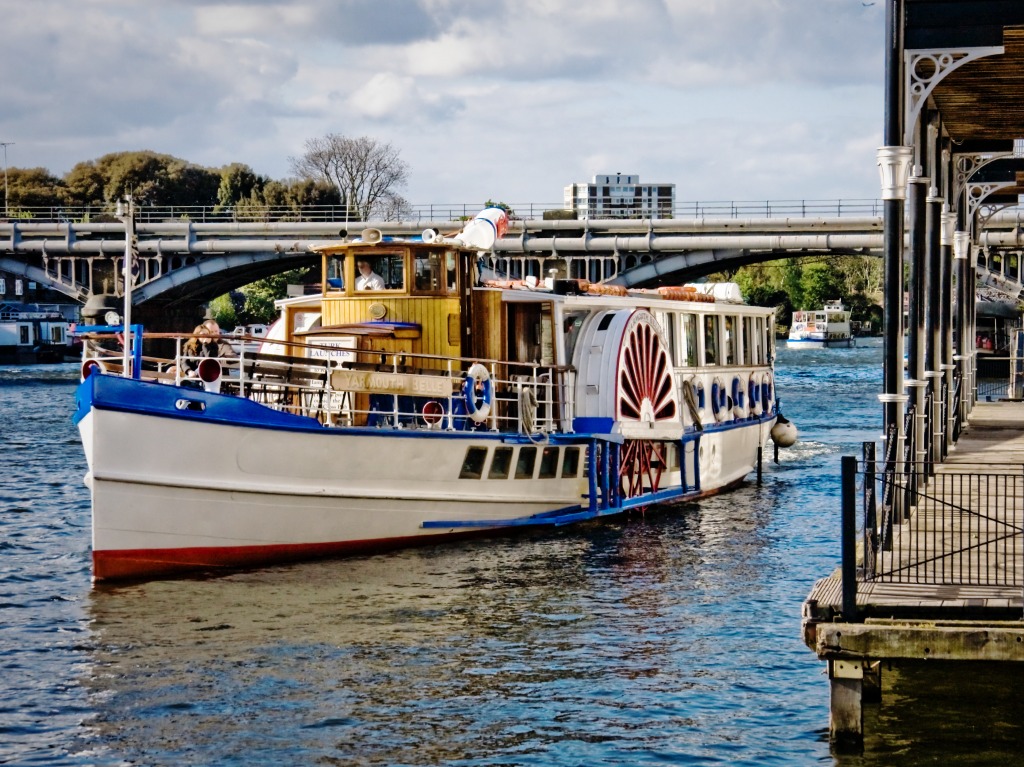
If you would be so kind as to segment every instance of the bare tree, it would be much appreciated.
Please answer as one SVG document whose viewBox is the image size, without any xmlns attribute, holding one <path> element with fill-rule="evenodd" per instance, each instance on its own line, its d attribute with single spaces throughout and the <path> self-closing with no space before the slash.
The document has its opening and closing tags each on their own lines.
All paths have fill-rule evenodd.
<svg viewBox="0 0 1024 767">
<path fill-rule="evenodd" d="M 300 157 L 289 158 L 293 172 L 304 178 L 326 181 L 336 186 L 348 211 L 349 219 L 366 221 L 375 216 L 383 217 L 394 214 L 393 201 L 398 198 L 397 191 L 406 185 L 409 167 L 400 157 L 399 151 L 389 143 L 381 143 L 369 137 L 350 138 L 336 134 L 329 134 L 322 138 L 310 139 L 305 142 L 305 153 Z"/>
</svg>

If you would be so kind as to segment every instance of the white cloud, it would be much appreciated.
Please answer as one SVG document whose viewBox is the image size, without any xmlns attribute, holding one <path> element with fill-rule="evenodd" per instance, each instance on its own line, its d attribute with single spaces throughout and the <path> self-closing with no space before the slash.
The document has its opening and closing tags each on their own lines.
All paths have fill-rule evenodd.
<svg viewBox="0 0 1024 767">
<path fill-rule="evenodd" d="M 479 201 L 489 197 L 559 203 L 564 185 L 602 172 L 623 171 L 678 185 L 680 199 L 864 197 L 877 195 L 873 154 L 881 128 L 883 8 L 844 0 L 636 0 L 626 7 L 612 0 L 501 0 L 483 5 L 473 0 L 274 0 L 224 3 L 199 0 L 65 2 L 36 0 L 12 5 L 5 13 L 5 42 L 0 55 L 0 140 L 16 141 L 9 154 L 11 165 L 65 172 L 76 162 L 120 150 L 148 148 L 214 167 L 240 161 L 267 175 L 282 178 L 306 139 L 331 133 L 373 136 L 397 146 L 412 170 L 406 195 L 413 203 Z"/>
</svg>

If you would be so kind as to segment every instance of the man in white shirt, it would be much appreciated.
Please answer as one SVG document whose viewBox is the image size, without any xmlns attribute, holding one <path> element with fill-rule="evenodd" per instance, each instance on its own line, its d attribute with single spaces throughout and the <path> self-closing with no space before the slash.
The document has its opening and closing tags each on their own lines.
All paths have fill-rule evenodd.
<svg viewBox="0 0 1024 767">
<path fill-rule="evenodd" d="M 357 260 L 357 269 L 358 273 L 356 277 L 355 286 L 357 290 L 381 290 L 385 289 L 385 284 L 382 277 L 374 272 L 367 261 L 363 260 Z"/>
</svg>

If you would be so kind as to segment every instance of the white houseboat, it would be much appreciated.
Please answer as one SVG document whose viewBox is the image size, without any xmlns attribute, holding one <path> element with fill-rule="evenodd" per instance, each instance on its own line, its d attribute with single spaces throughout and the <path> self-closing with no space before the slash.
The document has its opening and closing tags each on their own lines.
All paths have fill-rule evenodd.
<svg viewBox="0 0 1024 767">
<path fill-rule="evenodd" d="M 281 300 L 281 318 L 260 353 L 204 357 L 182 342 L 174 360 L 142 356 L 143 338 L 133 338 L 127 352 L 102 349 L 106 328 L 90 332 L 75 416 L 88 462 L 87 484 L 92 494 L 93 560 L 95 579 L 149 578 L 196 570 L 215 570 L 387 549 L 530 527 L 566 525 L 662 503 L 700 498 L 738 484 L 757 466 L 777 416 L 773 371 L 773 310 L 721 300 L 686 286 L 639 290 L 578 279 L 481 280 L 479 257 L 508 226 L 503 211 L 488 208 L 460 234 L 397 239 L 367 229 L 360 238 L 321 248 L 322 294 Z"/>
</svg>

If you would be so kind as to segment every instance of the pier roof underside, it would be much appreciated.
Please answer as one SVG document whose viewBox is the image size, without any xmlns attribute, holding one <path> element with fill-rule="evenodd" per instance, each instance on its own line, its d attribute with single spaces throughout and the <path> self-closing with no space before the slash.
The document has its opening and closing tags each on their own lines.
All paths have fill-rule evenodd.
<svg viewBox="0 0 1024 767">
<path fill-rule="evenodd" d="M 951 139 L 953 153 L 1010 153 L 1015 139 L 1024 139 L 1024 3 L 1019 0 L 906 0 L 904 48 L 910 52 L 961 52 L 999 46 L 1005 48 L 1002 54 L 982 56 L 962 64 L 943 76 L 930 95 L 929 106 L 938 112 L 944 133 Z M 1024 165 L 1002 163 L 1003 169 L 1016 184 L 1000 191 L 999 197 L 1015 200 L 1018 194 L 1024 194 Z M 927 79 L 935 67 L 928 60 L 918 64 L 917 76 Z"/>
</svg>

